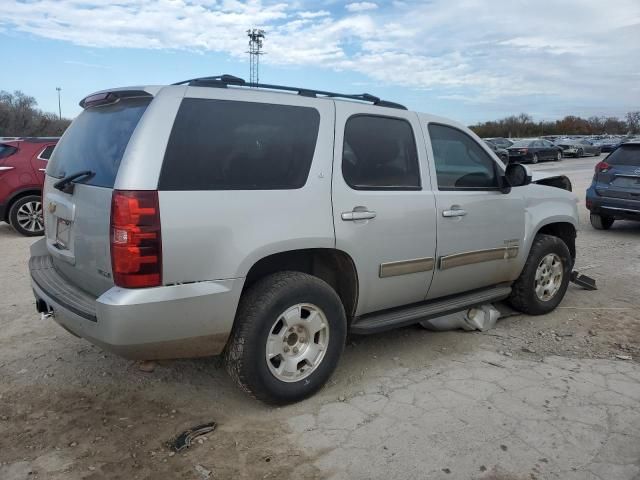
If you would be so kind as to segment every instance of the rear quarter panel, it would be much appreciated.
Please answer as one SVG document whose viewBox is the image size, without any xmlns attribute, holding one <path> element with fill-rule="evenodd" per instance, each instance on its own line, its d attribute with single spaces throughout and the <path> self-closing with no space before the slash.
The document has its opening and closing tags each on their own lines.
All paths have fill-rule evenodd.
<svg viewBox="0 0 640 480">
<path fill-rule="evenodd" d="M 196 281 L 243 278 L 258 260 L 274 253 L 307 248 L 335 248 L 335 238 L 332 215 L 331 192 L 334 109 L 333 100 L 319 101 L 293 95 L 196 87 L 190 87 L 188 97 L 286 104 L 313 107 L 320 112 L 319 131 L 311 168 L 305 185 L 301 189 L 285 190 L 218 190 L 196 191 L 159 191 L 163 247 L 163 283 L 170 284 Z"/>
</svg>

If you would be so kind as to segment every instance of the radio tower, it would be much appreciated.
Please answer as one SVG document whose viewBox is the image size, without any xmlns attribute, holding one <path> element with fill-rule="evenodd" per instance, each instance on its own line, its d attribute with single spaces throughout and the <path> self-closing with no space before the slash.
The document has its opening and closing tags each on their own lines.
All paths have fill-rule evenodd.
<svg viewBox="0 0 640 480">
<path fill-rule="evenodd" d="M 250 59 L 250 78 L 249 82 L 254 85 L 259 83 L 259 57 L 265 53 L 262 51 L 263 43 L 265 36 L 264 30 L 254 28 L 246 31 L 249 38 L 249 49 L 248 51 Z"/>
</svg>

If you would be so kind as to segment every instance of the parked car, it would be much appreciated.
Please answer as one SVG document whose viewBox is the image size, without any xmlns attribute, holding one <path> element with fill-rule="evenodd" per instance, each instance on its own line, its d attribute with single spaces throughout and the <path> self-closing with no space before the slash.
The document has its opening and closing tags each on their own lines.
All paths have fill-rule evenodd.
<svg viewBox="0 0 640 480">
<path fill-rule="evenodd" d="M 622 144 L 613 152 L 595 166 L 595 172 L 591 186 L 587 189 L 586 206 L 590 211 L 590 220 L 593 227 L 600 230 L 606 230 L 610 228 L 616 219 L 635 220 L 640 220 L 640 138 L 636 141 Z"/>
<path fill-rule="evenodd" d="M 44 225 L 41 200 L 45 169 L 49 158 L 58 140 L 50 138 L 25 138 L 25 139 L 0 143 L 0 220 L 8 223 L 19 233 L 26 236 L 37 236 L 43 234 Z"/>
<path fill-rule="evenodd" d="M 490 142 L 485 140 L 486 145 L 489 146 L 505 165 L 508 164 L 509 160 L 509 153 L 506 149 L 498 147 L 498 146 Z"/>
<path fill-rule="evenodd" d="M 600 147 L 601 153 L 609 153 L 615 150 L 619 145 L 621 143 L 619 139 L 615 139 L 610 140 L 605 140 L 601 142 Z"/>
<path fill-rule="evenodd" d="M 550 160 L 557 161 L 562 160 L 562 149 L 547 140 L 535 139 L 525 139 L 516 141 L 512 146 L 508 148 L 510 162 L 524 162 L 536 164 L 540 161 Z"/>
<path fill-rule="evenodd" d="M 564 297 L 575 257 L 575 236 L 578 223 L 577 202 L 567 178 L 560 182 L 566 189 L 536 184 L 524 165 L 503 165 L 471 130 L 451 120 L 406 110 L 403 106 L 368 95 L 349 95 L 270 85 L 248 85 L 241 79 L 227 75 L 187 81 L 170 86 L 134 87 L 98 92 L 79 102 L 83 110 L 64 134 L 48 166 L 44 192 L 46 237 L 32 245 L 29 266 L 37 309 L 77 335 L 128 358 L 155 359 L 222 354 L 232 378 L 246 391 L 270 404 L 297 401 L 317 391 L 335 370 L 348 333 L 372 334 L 506 298 L 519 311 L 537 315 L 552 311 Z"/>
<path fill-rule="evenodd" d="M 492 138 L 484 138 L 483 140 L 497 146 L 497 147 L 505 149 L 513 145 L 514 142 L 508 139 L 500 137 L 496 137 Z"/>
<path fill-rule="evenodd" d="M 584 139 L 569 139 L 565 138 L 557 141 L 555 144 L 561 148 L 565 157 L 572 156 L 577 158 L 589 155 L 597 156 L 601 154 L 602 147 L 600 145 L 596 145 L 591 141 Z"/>
</svg>

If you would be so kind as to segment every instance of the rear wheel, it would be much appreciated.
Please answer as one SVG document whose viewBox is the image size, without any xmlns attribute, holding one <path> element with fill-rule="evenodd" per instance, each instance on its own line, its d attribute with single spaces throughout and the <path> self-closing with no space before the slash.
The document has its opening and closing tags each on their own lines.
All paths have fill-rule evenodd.
<svg viewBox="0 0 640 480">
<path fill-rule="evenodd" d="M 615 220 L 613 217 L 596 214 L 591 213 L 590 216 L 590 222 L 593 227 L 598 230 L 608 230 L 613 224 Z"/>
<path fill-rule="evenodd" d="M 576 154 L 576 157 L 579 158 L 584 156 L 584 151 L 581 149 L 579 149 Z"/>
<path fill-rule="evenodd" d="M 273 404 L 285 404 L 301 400 L 311 395 L 323 386 L 335 369 L 342 353 L 346 337 L 346 315 L 340 299 L 336 293 L 327 283 L 311 275 L 291 271 L 272 274 L 259 281 L 246 292 L 241 299 L 232 336 L 226 350 L 225 360 L 228 372 L 241 388 L 259 400 Z"/>
<path fill-rule="evenodd" d="M 564 297 L 570 278 L 570 274 L 573 263 L 572 257 L 566 244 L 559 238 L 554 236 L 539 234 L 535 238 L 523 271 L 514 284 L 509 302 L 516 310 L 532 315 L 538 315 L 545 314 L 555 309 Z"/>
<path fill-rule="evenodd" d="M 537 164 L 539 162 L 539 158 L 537 154 L 533 154 L 532 161 L 533 164 Z"/>
<path fill-rule="evenodd" d="M 562 159 L 562 154 L 559 150 L 556 154 L 556 156 L 555 160 L 557 161 L 561 161 Z"/>
<path fill-rule="evenodd" d="M 34 195 L 28 195 L 17 200 L 11 207 L 9 213 L 9 222 L 14 229 L 19 233 L 25 236 L 39 236 L 44 234 L 44 224 L 42 208 L 41 197 Z"/>
</svg>

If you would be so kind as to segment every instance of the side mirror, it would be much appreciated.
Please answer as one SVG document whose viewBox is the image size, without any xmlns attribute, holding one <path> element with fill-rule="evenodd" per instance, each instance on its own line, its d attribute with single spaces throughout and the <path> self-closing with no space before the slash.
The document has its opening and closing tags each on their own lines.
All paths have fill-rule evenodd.
<svg viewBox="0 0 640 480">
<path fill-rule="evenodd" d="M 506 167 L 505 174 L 505 179 L 509 186 L 514 187 L 525 186 L 531 183 L 532 179 L 531 173 L 528 167 L 518 163 L 511 163 Z"/>
</svg>

